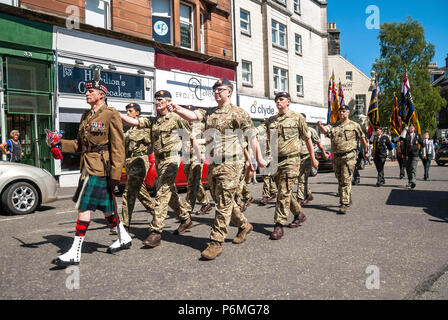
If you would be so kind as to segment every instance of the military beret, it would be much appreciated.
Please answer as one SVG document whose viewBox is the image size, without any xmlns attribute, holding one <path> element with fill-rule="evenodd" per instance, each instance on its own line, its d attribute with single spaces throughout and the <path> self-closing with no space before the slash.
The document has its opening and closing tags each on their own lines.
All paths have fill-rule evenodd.
<svg viewBox="0 0 448 320">
<path fill-rule="evenodd" d="M 169 98 L 171 99 L 172 97 L 170 92 L 166 90 L 160 90 L 155 93 L 155 98 L 161 97 L 162 98 Z"/>
<path fill-rule="evenodd" d="M 141 113 L 141 108 L 139 104 L 135 103 L 131 103 L 127 105 L 126 105 L 125 109 L 128 110 L 126 109 L 132 108 L 137 111 Z"/>
<path fill-rule="evenodd" d="M 342 105 L 341 105 L 339 110 L 346 110 L 350 111 L 350 109 L 348 105 L 344 104 Z"/>
<path fill-rule="evenodd" d="M 86 89 L 95 89 L 103 91 L 107 96 L 108 90 L 105 84 L 102 80 L 92 80 L 87 82 L 86 83 Z"/>
<path fill-rule="evenodd" d="M 283 97 L 290 99 L 291 99 L 291 98 L 288 92 L 278 92 L 275 96 L 274 102 L 275 100 L 276 102 L 278 98 Z"/>
<path fill-rule="evenodd" d="M 223 86 L 230 86 L 233 90 L 233 85 L 228 79 L 224 78 L 217 80 L 213 86 L 213 90 L 215 90 L 216 87 Z"/>
</svg>

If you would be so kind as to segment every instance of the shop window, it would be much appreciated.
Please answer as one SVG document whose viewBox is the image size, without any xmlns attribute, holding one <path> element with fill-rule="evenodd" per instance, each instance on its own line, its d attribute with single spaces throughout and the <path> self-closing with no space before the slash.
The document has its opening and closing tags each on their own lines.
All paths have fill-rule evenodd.
<svg viewBox="0 0 448 320">
<path fill-rule="evenodd" d="M 51 101 L 52 81 L 50 73 L 49 63 L 42 61 L 13 57 L 6 57 L 6 96 L 9 113 L 22 113 L 26 114 L 33 113 L 47 115 L 51 115 Z"/>
<path fill-rule="evenodd" d="M 272 20 L 272 43 L 281 47 L 285 48 L 287 47 L 286 42 L 286 26 L 274 20 Z"/>
<path fill-rule="evenodd" d="M 247 11 L 243 9 L 240 9 L 240 27 L 241 33 L 249 35 L 251 34 L 250 15 L 251 14 Z"/>
<path fill-rule="evenodd" d="M 105 28 L 106 29 L 110 29 L 110 5 L 109 0 L 85 0 L 85 23 L 97 27 Z"/>
<path fill-rule="evenodd" d="M 193 8 L 189 5 L 182 3 L 180 5 L 180 31 L 181 47 L 192 50 L 194 41 L 193 40 L 194 27 L 193 20 Z"/>
<path fill-rule="evenodd" d="M 251 62 L 242 60 L 242 75 L 243 85 L 252 85 L 252 64 Z"/>
<path fill-rule="evenodd" d="M 288 71 L 280 68 L 274 67 L 274 90 L 277 91 L 288 91 Z"/>
<path fill-rule="evenodd" d="M 153 40 L 169 44 L 172 44 L 172 15 L 171 0 L 152 0 L 152 18 L 153 36 Z"/>
<path fill-rule="evenodd" d="M 80 153 L 63 153 L 64 159 L 61 164 L 61 169 L 64 173 L 64 171 L 79 171 L 80 167 Z M 64 139 L 73 140 L 77 138 L 79 127 L 79 123 L 64 122 L 60 122 L 60 130 L 64 130 Z"/>
</svg>

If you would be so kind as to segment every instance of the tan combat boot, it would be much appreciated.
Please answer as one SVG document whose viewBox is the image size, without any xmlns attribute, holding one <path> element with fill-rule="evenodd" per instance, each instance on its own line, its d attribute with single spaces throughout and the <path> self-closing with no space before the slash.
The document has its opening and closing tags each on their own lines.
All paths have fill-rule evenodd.
<svg viewBox="0 0 448 320">
<path fill-rule="evenodd" d="M 154 231 L 150 233 L 150 234 L 143 242 L 143 243 L 145 246 L 154 247 L 159 246 L 161 243 L 161 234 L 157 232 Z"/>
<path fill-rule="evenodd" d="M 244 229 L 240 227 L 236 237 L 234 238 L 232 242 L 235 244 L 239 244 L 245 241 L 246 236 L 253 230 L 253 225 L 249 223 L 248 224 Z"/>
<path fill-rule="evenodd" d="M 219 256 L 222 252 L 222 245 L 220 242 L 212 240 L 209 244 L 207 248 L 201 253 L 202 258 L 209 260 L 212 260 Z"/>
</svg>

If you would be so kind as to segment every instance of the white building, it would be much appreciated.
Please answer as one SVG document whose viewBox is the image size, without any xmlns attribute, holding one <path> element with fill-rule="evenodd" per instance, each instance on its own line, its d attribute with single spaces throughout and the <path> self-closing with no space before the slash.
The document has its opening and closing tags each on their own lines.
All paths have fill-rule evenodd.
<svg viewBox="0 0 448 320">
<path fill-rule="evenodd" d="M 236 60 L 239 64 L 237 69 L 238 101 L 239 105 L 249 113 L 254 121 L 255 125 L 262 119 L 278 113 L 273 99 L 277 92 L 286 91 L 290 93 L 292 102 L 290 108 L 295 111 L 307 114 L 307 123 L 325 122 L 327 115 L 328 52 L 327 33 L 326 1 L 310 0 L 235 0 L 235 28 Z"/>
<path fill-rule="evenodd" d="M 365 74 L 349 61 L 340 55 L 340 32 L 337 28 L 335 23 L 328 23 L 329 44 L 328 47 L 329 52 L 328 57 L 328 64 L 329 74 L 334 73 L 336 84 L 340 81 L 343 89 L 345 102 L 352 110 L 351 114 L 355 114 L 365 121 L 368 110 L 373 88 L 371 78 Z"/>
</svg>

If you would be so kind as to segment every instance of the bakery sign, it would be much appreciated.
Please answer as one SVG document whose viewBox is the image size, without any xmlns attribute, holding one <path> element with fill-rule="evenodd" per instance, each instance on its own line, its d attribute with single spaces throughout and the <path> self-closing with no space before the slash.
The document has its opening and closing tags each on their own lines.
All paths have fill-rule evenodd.
<svg viewBox="0 0 448 320">
<path fill-rule="evenodd" d="M 173 102 L 180 105 L 189 105 L 206 108 L 217 106 L 212 88 L 214 84 L 218 79 L 218 78 L 203 76 L 196 74 L 174 71 L 156 70 L 156 91 L 161 90 L 166 90 L 171 93 Z M 236 104 L 236 94 L 234 91 L 231 98 L 231 103 Z M 232 82 L 235 88 L 236 84 Z"/>
</svg>

